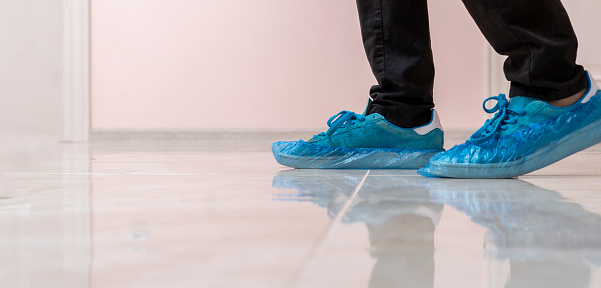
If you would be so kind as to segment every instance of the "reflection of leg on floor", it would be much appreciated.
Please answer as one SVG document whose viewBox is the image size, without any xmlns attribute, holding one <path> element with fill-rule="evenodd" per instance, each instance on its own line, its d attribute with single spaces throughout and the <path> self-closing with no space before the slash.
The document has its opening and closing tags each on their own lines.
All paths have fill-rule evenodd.
<svg viewBox="0 0 601 288">
<path fill-rule="evenodd" d="M 536 261 L 528 261 L 510 260 L 511 274 L 511 278 L 505 288 L 530 288 L 534 287 L 559 288 L 585 288 L 590 286 L 589 281 L 591 275 L 589 266 L 577 259 L 556 259 L 558 260 Z"/>
<path fill-rule="evenodd" d="M 434 259 L 434 235 L 435 225 L 430 218 L 409 214 L 407 215 L 400 215 L 379 225 L 366 224 L 370 235 L 372 254 L 377 260 L 372 271 L 369 287 L 374 288 L 401 287 L 433 287 L 435 266 Z"/>
<path fill-rule="evenodd" d="M 367 178 L 356 198 L 350 200 L 350 194 L 358 183 L 357 177 L 352 177 L 345 173 L 322 173 L 308 177 L 305 172 L 293 171 L 280 173 L 273 179 L 273 186 L 279 188 L 295 188 L 299 192 L 295 194 L 278 194 L 276 200 L 285 200 L 310 201 L 328 209 L 328 216 L 333 217 L 339 213 L 345 202 L 351 200 L 350 206 L 341 220 L 346 223 L 364 223 L 367 227 L 373 256 L 376 260 L 370 280 L 369 288 L 406 287 L 433 287 L 434 279 L 434 231 L 443 210 L 443 205 L 432 202 L 428 188 L 431 179 L 418 177 L 388 176 L 371 176 Z"/>
<path fill-rule="evenodd" d="M 430 188 L 433 198 L 439 202 L 447 204 L 471 217 L 472 221 L 489 229 L 487 236 L 487 249 L 486 253 L 499 260 L 509 259 L 511 270 L 511 279 L 507 287 L 587 287 L 591 269 L 585 262 L 598 263 L 601 258 L 601 216 L 586 210 L 579 204 L 569 202 L 558 192 L 541 188 L 522 180 L 465 180 L 445 179 Z"/>
<path fill-rule="evenodd" d="M 298 173 L 282 173 L 274 178 L 274 187 L 299 189 L 300 201 L 310 200 L 328 209 L 328 214 L 332 217 L 339 213 L 345 202 L 352 200 L 341 221 L 349 223 L 365 223 L 368 229 L 372 253 L 376 260 L 369 287 L 432 287 L 434 274 L 434 248 L 433 237 L 444 203 L 467 214 L 473 222 L 488 228 L 484 253 L 494 261 L 509 261 L 511 274 L 507 287 L 587 287 L 591 270 L 588 264 L 595 265 L 601 262 L 601 216 L 586 210 L 580 205 L 568 201 L 558 192 L 544 189 L 521 180 L 486 180 L 430 179 L 415 177 L 369 176 L 355 199 L 350 199 L 350 192 L 358 182 L 346 174 L 325 174 L 311 177 Z M 290 200 L 295 197 L 288 196 L 283 199 Z"/>
</svg>

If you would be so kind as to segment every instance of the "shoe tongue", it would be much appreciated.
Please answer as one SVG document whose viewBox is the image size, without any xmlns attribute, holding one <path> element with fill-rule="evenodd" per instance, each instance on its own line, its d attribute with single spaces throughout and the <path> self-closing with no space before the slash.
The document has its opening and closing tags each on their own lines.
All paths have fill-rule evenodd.
<svg viewBox="0 0 601 288">
<path fill-rule="evenodd" d="M 512 108 L 516 108 L 523 109 L 529 104 L 534 101 L 539 100 L 539 99 L 528 97 L 523 96 L 520 96 L 516 97 L 510 98 L 510 105 Z"/>
<path fill-rule="evenodd" d="M 382 114 L 382 109 L 380 107 L 376 106 L 372 106 L 367 109 L 366 110 L 363 115 L 364 116 L 366 116 L 374 114 Z"/>
</svg>

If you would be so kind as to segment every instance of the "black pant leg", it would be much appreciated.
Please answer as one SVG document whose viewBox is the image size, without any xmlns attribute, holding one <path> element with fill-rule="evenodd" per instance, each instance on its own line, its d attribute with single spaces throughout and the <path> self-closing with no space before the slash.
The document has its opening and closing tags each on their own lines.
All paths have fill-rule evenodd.
<svg viewBox="0 0 601 288">
<path fill-rule="evenodd" d="M 367 114 L 380 113 L 390 122 L 400 127 L 413 127 L 429 123 L 431 116 L 430 110 L 434 107 L 432 94 L 434 77 L 434 67 L 431 48 L 428 17 L 427 0 L 357 0 L 363 41 L 368 60 L 378 83 L 371 88 L 370 93 L 372 101 L 367 110 Z"/>
<path fill-rule="evenodd" d="M 583 67 L 576 64 L 578 42 L 568 15 L 560 0 L 462 0 L 469 12 L 488 41 L 497 52 L 508 57 L 504 65 L 504 70 L 506 77 L 511 83 L 510 97 L 525 96 L 551 101 L 568 97 L 586 88 L 587 82 Z"/>
</svg>

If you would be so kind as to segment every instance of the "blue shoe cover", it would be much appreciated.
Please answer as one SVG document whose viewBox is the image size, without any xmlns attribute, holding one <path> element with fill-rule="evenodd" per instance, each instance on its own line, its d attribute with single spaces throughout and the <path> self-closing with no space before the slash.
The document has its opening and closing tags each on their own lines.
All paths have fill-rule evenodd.
<svg viewBox="0 0 601 288">
<path fill-rule="evenodd" d="M 414 128 L 401 128 L 390 123 L 381 114 L 376 113 L 366 116 L 347 111 L 340 112 L 328 120 L 329 130 L 314 136 L 309 141 L 277 142 L 272 144 L 272 152 L 277 162 L 288 167 L 318 169 L 417 169 L 423 167 L 431 156 L 442 151 L 444 133 L 436 111 L 432 110 L 432 118 L 429 124 Z"/>
<path fill-rule="evenodd" d="M 350 148 L 332 147 L 313 144 L 300 140 L 289 142 L 277 142 L 272 144 L 272 151 L 278 163 L 290 167 L 297 168 L 320 169 L 417 169 L 423 167 L 433 155 L 442 151 L 437 149 L 425 150 L 397 149 L 375 148 Z"/>
<path fill-rule="evenodd" d="M 581 100 L 572 106 L 560 108 L 552 106 L 542 101 L 525 97 L 513 97 L 510 104 L 503 95 L 492 97 L 499 102 L 493 109 L 484 109 L 490 113 L 499 112 L 490 120 L 465 143 L 432 157 L 426 167 L 419 170 L 418 173 L 425 176 L 460 178 L 513 178 L 543 168 L 564 158 L 601 142 L 601 91 L 589 75 L 589 90 Z"/>
</svg>

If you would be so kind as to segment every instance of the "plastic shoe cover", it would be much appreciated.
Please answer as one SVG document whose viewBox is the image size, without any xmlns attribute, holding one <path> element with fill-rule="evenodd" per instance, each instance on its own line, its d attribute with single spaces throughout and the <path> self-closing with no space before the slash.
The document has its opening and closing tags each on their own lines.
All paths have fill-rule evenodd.
<svg viewBox="0 0 601 288">
<path fill-rule="evenodd" d="M 345 148 L 316 145 L 301 140 L 290 142 L 277 142 L 272 144 L 272 150 L 277 162 L 285 166 L 296 168 L 325 169 L 417 169 L 425 166 L 430 158 L 441 151 L 437 149 L 423 150 L 396 149 L 376 148 Z"/>
<path fill-rule="evenodd" d="M 277 162 L 288 167 L 299 168 L 324 169 L 417 169 L 423 167 L 433 155 L 442 151 L 443 139 L 443 132 L 439 122 L 437 114 L 433 111 L 432 121 L 427 125 L 413 129 L 397 127 L 385 120 L 383 116 L 377 113 L 366 116 L 344 111 L 327 121 L 330 128 L 327 132 L 316 135 L 309 141 L 276 142 L 272 144 L 272 152 Z"/>
<path fill-rule="evenodd" d="M 575 153 L 601 142 L 601 91 L 588 73 L 589 89 L 580 101 L 571 106 L 559 108 L 542 101 L 525 97 L 514 97 L 510 102 L 506 100 L 504 95 L 488 98 L 499 101 L 493 109 L 484 109 L 490 113 L 499 112 L 490 120 L 465 143 L 454 147 L 448 151 L 438 154 L 431 158 L 427 166 L 417 172 L 422 175 L 433 177 L 468 178 L 508 178 L 520 176 L 547 166 Z"/>
</svg>

